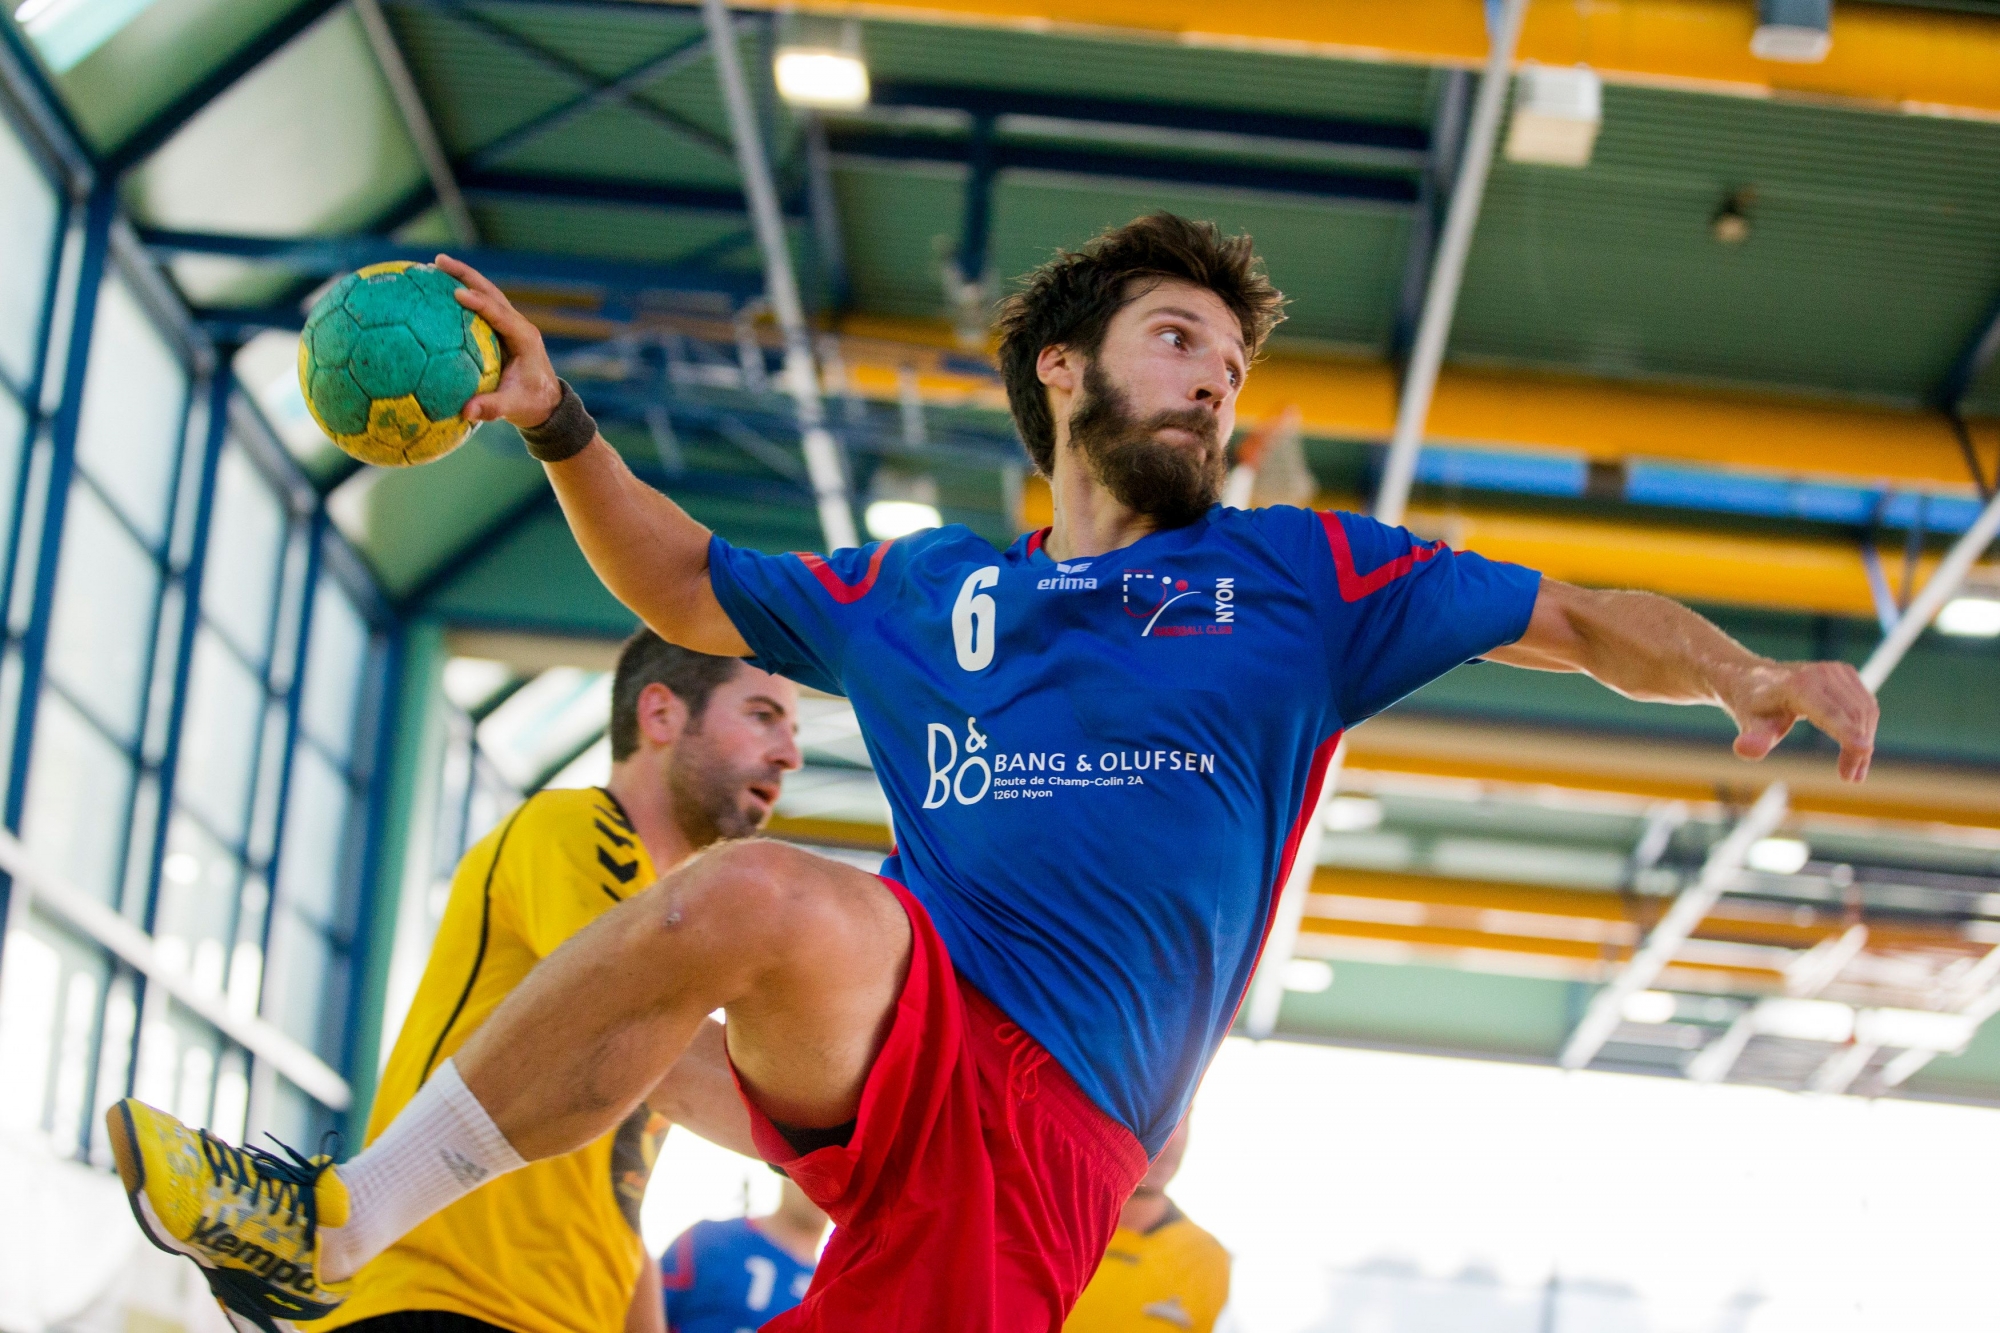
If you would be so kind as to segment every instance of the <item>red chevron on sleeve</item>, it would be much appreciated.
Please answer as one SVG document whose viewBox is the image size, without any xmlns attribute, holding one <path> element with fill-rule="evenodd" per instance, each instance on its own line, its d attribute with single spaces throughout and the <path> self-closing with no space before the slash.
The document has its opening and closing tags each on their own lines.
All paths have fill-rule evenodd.
<svg viewBox="0 0 2000 1333">
<path fill-rule="evenodd" d="M 1325 530 L 1336 572 L 1339 591 L 1343 601 L 1350 602 L 1361 600 L 1411 571 L 1416 563 L 1427 561 L 1448 549 L 1443 541 L 1417 545 L 1409 552 L 1380 566 L 1364 575 L 1357 572 L 1347 532 L 1337 512 L 1319 510 L 1318 515 Z"/>
<path fill-rule="evenodd" d="M 884 541 L 875 548 L 864 576 L 856 585 L 844 582 L 823 557 L 811 552 L 798 552 L 794 553 L 822 585 L 837 603 L 843 605 L 851 604 L 866 596 L 876 582 L 885 556 L 892 542 Z"/>
</svg>

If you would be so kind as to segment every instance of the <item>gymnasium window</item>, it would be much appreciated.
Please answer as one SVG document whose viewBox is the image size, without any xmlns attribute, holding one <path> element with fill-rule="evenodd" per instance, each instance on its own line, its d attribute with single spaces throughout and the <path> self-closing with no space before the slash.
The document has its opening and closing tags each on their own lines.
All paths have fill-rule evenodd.
<svg viewBox="0 0 2000 1333">
<path fill-rule="evenodd" d="M 368 577 L 331 535 L 317 494 L 242 393 L 222 394 L 227 420 L 210 423 L 214 386 L 167 297 L 118 243 L 97 292 L 72 475 L 57 499 L 62 521 L 22 801 L 20 835 L 37 867 L 151 935 L 157 962 L 239 1017 L 260 1016 L 336 1070 L 345 1069 L 372 776 L 388 662 L 385 615 Z M 30 898 L 9 934 L 0 979 L 0 1128 L 43 1133 L 58 1151 L 108 1160 L 98 1123 L 103 1107 L 129 1091 L 236 1140 L 266 1128 L 304 1144 L 334 1122 L 334 1112 Z M 0 788 L 21 709 L 22 647 L 31 642 L 44 506 L 59 478 L 51 436 L 74 297 L 50 301 L 51 284 L 75 292 L 79 229 L 40 157 L 0 115 L 0 552 L 14 549 L 15 490 L 26 482 L 27 500 L 0 644 Z M 45 344 L 52 385 L 30 402 Z M 55 263 L 64 227 L 70 264 Z"/>
</svg>

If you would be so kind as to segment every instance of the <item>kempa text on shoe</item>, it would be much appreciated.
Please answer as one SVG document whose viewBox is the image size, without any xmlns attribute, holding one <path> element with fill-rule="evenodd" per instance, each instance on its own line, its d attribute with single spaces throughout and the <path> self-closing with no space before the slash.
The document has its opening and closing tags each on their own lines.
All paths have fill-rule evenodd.
<svg viewBox="0 0 2000 1333">
<path fill-rule="evenodd" d="M 275 1285 L 288 1286 L 305 1295 L 316 1295 L 318 1290 L 310 1267 L 279 1258 L 273 1251 L 228 1232 L 224 1221 L 203 1219 L 190 1233 L 190 1240 L 212 1254 L 232 1259 L 235 1264 L 253 1272 Z"/>
</svg>

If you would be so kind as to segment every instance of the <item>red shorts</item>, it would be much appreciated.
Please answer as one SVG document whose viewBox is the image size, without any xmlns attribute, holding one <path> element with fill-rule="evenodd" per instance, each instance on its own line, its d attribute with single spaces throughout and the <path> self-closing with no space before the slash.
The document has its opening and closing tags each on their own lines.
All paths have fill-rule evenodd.
<svg viewBox="0 0 2000 1333">
<path fill-rule="evenodd" d="M 781 1167 L 836 1223 L 803 1304 L 763 1326 L 771 1333 L 829 1330 L 896 1333 L 1055 1333 L 1098 1265 L 1124 1203 L 1148 1168 L 1148 1156 L 1134 1136 L 1095 1106 L 1043 1048 L 958 975 L 924 908 L 898 883 L 885 879 L 907 911 L 913 935 L 909 970 L 888 1036 L 867 1078 L 851 1142 L 799 1156 L 755 1104 L 748 1105 L 756 1144 L 766 1160 Z"/>
</svg>

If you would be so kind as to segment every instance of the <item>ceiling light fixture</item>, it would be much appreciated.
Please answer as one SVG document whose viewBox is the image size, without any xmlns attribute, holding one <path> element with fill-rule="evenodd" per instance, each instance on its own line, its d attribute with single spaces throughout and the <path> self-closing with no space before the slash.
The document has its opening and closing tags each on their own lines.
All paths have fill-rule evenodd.
<svg viewBox="0 0 2000 1333">
<path fill-rule="evenodd" d="M 867 506 L 864 516 L 864 524 L 870 536 L 879 540 L 892 540 L 923 530 L 942 526 L 942 516 L 935 506 L 915 501 L 890 499 L 874 501 Z"/>
<path fill-rule="evenodd" d="M 778 50 L 774 64 L 774 74 L 778 91 L 785 101 L 795 106 L 824 110 L 853 110 L 865 106 L 870 99 L 871 87 L 868 69 L 857 52 L 824 47 L 785 47 Z"/>
<path fill-rule="evenodd" d="M 1586 66 L 1546 66 L 1526 63 L 1516 75 L 1512 116 L 1503 152 L 1510 162 L 1578 168 L 1589 164 L 1602 120 L 1602 91 L 1600 78 Z"/>
<path fill-rule="evenodd" d="M 1333 967 L 1323 960 L 1306 958 L 1293 958 L 1286 962 L 1283 975 L 1284 988 L 1289 991 L 1312 994 L 1322 993 L 1331 988 L 1335 975 Z"/>
<path fill-rule="evenodd" d="M 1812 853 L 1808 844 L 1798 839 L 1778 837 L 1769 837 L 1753 843 L 1746 856 L 1746 863 L 1751 869 L 1766 873 L 1784 875 L 1795 874 L 1807 864 Z"/>
<path fill-rule="evenodd" d="M 1758 0 L 1758 23 L 1751 40 L 1751 51 L 1758 59 L 1789 63 L 1819 63 L 1825 59 L 1831 48 L 1830 28 L 1832 0 Z"/>
<path fill-rule="evenodd" d="M 1640 1024 L 1657 1025 L 1672 1021 L 1676 1015 L 1677 1003 L 1673 994 L 1660 991 L 1644 991 L 1634 993 L 1625 1000 L 1621 1007 L 1621 1015 L 1626 1021 Z"/>
<path fill-rule="evenodd" d="M 1954 598 L 1941 609 L 1934 623 L 1939 633 L 1964 637 L 2000 637 L 2000 600 L 1987 596 L 1970 595 Z"/>
<path fill-rule="evenodd" d="M 1729 196 L 1711 219 L 1711 230 L 1716 240 L 1727 245 L 1739 245 L 1748 239 L 1751 229 L 1748 209 L 1755 196 L 1751 190 L 1739 190 Z"/>
</svg>

